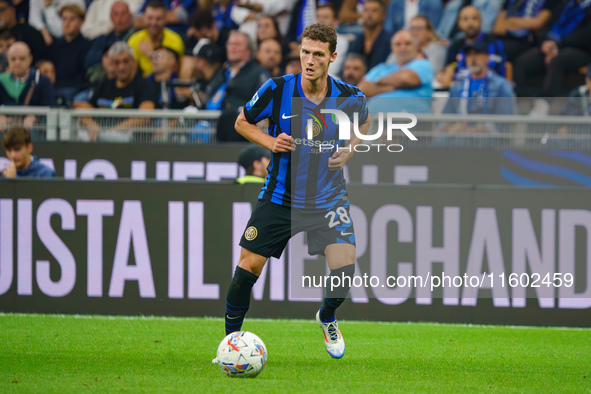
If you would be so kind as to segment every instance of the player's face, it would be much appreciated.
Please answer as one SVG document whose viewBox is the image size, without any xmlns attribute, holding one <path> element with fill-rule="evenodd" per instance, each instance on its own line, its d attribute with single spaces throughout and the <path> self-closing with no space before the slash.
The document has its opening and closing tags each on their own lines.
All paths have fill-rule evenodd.
<svg viewBox="0 0 591 394">
<path fill-rule="evenodd" d="M 331 54 L 329 48 L 329 43 L 325 43 L 307 38 L 303 38 L 300 50 L 300 58 L 302 69 L 302 74 L 304 78 L 312 81 L 324 77 L 328 74 L 328 67 L 336 58 L 337 53 L 335 52 Z"/>
<path fill-rule="evenodd" d="M 477 8 L 469 6 L 462 9 L 458 18 L 458 26 L 461 31 L 465 33 L 466 37 L 470 38 L 474 38 L 480 33 L 481 25 L 481 20 L 480 13 Z"/>
<path fill-rule="evenodd" d="M 6 155 L 8 159 L 15 163 L 15 167 L 20 170 L 27 168 L 30 163 L 31 159 L 32 147 L 32 143 L 27 145 L 23 145 L 16 147 L 12 147 L 6 150 Z"/>
</svg>

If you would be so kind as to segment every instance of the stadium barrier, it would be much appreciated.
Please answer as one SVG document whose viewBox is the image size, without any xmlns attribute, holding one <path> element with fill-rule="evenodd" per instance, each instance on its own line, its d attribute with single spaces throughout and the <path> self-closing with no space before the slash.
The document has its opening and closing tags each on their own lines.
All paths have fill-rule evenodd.
<svg viewBox="0 0 591 394">
<path fill-rule="evenodd" d="M 216 144 L 216 132 L 220 111 L 196 111 L 156 110 L 150 111 L 93 109 L 95 110 L 75 110 L 25 107 L 0 107 L 0 114 L 8 117 L 13 122 L 20 121 L 28 114 L 34 114 L 36 118 L 33 135 L 35 141 L 74 141 L 87 142 L 91 139 L 87 119 L 92 119 L 101 129 L 97 142 L 123 142 L 165 144 Z M 557 116 L 534 117 L 523 115 L 462 115 L 416 114 L 419 123 L 411 129 L 418 141 L 411 141 L 400 134 L 392 142 L 400 143 L 406 148 L 422 147 L 470 149 L 474 148 L 495 149 L 560 150 L 571 150 L 591 149 L 591 117 Z M 375 116 L 371 130 L 376 130 L 378 117 Z M 122 122 L 131 119 L 131 125 L 121 126 Z M 264 129 L 264 122 L 258 125 Z M 374 143 L 382 143 L 386 141 L 380 140 Z M 480 130 L 475 132 L 465 130 Z"/>
<path fill-rule="evenodd" d="M 258 194 L 259 186 L 200 182 L 69 181 L 68 180 L 5 180 L 0 188 L 0 312 L 137 315 L 222 316 L 227 287 L 239 255 L 238 242 Z M 427 285 L 383 287 L 376 283 L 351 289 L 351 300 L 339 312 L 339 318 L 396 321 L 423 321 L 488 324 L 591 326 L 591 211 L 589 205 L 591 190 L 578 188 L 530 189 L 501 187 L 350 185 L 351 215 L 355 223 L 359 272 L 383 280 L 388 276 L 420 277 Z M 326 274 L 326 267 L 321 258 L 307 256 L 305 236 L 295 236 L 283 257 L 271 260 L 255 287 L 249 316 L 277 318 L 313 318 L 322 296 L 321 287 L 298 288 L 304 275 L 319 277 Z M 433 278 L 443 278 L 450 277 L 450 285 L 434 286 Z M 568 273 L 573 276 L 571 286 L 567 286 Z M 456 279 L 468 275 L 461 286 Z"/>
</svg>

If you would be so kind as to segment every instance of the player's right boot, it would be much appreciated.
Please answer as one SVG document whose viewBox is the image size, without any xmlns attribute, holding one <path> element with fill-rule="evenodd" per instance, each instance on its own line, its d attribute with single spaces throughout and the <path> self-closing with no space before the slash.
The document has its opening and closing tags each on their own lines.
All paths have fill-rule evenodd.
<svg viewBox="0 0 591 394">
<path fill-rule="evenodd" d="M 325 342 L 325 346 L 328 353 L 334 358 L 338 359 L 342 358 L 345 352 L 345 343 L 340 331 L 338 325 L 336 318 L 329 322 L 324 322 L 321 320 L 319 315 L 320 311 L 318 311 L 316 315 L 316 320 L 322 329 L 324 334 Z"/>
</svg>

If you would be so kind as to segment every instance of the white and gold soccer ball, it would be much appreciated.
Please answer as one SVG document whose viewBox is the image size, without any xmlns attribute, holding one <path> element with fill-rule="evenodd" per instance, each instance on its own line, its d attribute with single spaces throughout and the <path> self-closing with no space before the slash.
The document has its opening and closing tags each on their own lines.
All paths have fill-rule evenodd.
<svg viewBox="0 0 591 394">
<path fill-rule="evenodd" d="M 217 361 L 221 370 L 231 377 L 244 377 L 255 378 L 263 369 L 267 360 L 267 350 L 262 340 L 256 335 L 247 331 L 239 331 L 230 334 L 225 337 L 220 344 L 217 351 Z"/>
</svg>

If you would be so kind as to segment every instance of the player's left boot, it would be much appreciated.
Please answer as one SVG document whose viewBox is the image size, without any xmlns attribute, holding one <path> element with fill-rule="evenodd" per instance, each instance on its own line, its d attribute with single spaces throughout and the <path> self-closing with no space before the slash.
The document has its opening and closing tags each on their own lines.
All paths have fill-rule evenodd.
<svg viewBox="0 0 591 394">
<path fill-rule="evenodd" d="M 340 331 L 338 325 L 336 318 L 329 322 L 324 322 L 321 320 L 319 315 L 320 311 L 318 311 L 316 315 L 316 320 L 322 329 L 324 334 L 325 342 L 325 346 L 327 351 L 332 357 L 337 359 L 342 358 L 345 352 L 345 343 Z"/>
</svg>

